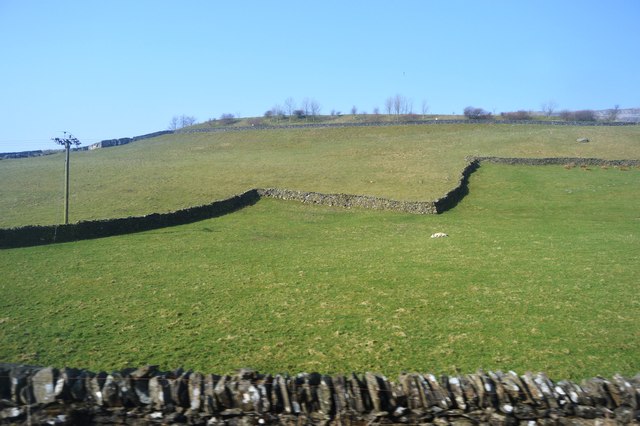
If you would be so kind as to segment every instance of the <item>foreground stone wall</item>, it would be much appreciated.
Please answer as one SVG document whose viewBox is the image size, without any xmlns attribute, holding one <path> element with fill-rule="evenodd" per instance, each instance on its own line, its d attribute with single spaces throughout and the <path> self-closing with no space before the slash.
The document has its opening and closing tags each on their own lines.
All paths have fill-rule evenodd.
<svg viewBox="0 0 640 426">
<path fill-rule="evenodd" d="M 0 422 L 6 424 L 169 424 L 179 423 L 200 424 L 372 424 L 449 424 L 462 425 L 571 424 L 575 425 L 640 424 L 640 374 L 628 379 L 617 375 L 610 379 L 595 378 L 578 383 L 565 380 L 553 382 L 544 373 L 518 375 L 513 372 L 480 372 L 475 374 L 437 377 L 431 374 L 401 374 L 395 382 L 373 373 L 328 376 L 316 373 L 291 375 L 260 374 L 251 370 L 241 370 L 234 375 L 219 375 L 180 370 L 164 372 L 153 366 L 98 373 L 72 368 L 57 369 L 11 364 L 0 364 Z"/>
</svg>

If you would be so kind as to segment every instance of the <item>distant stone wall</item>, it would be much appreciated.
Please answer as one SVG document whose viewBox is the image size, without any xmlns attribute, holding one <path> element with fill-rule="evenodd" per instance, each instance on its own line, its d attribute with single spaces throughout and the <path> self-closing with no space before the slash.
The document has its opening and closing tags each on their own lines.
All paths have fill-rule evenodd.
<svg viewBox="0 0 640 426">
<path fill-rule="evenodd" d="M 134 137 L 130 138 L 125 138 L 106 140 L 90 145 L 87 149 L 92 150 L 103 148 L 125 145 L 137 141 L 156 137 L 168 134 L 172 134 L 175 132 L 170 130 L 160 131 Z"/>
<path fill-rule="evenodd" d="M 593 158 L 565 157 L 537 158 L 516 158 L 494 157 L 467 157 L 467 161 L 473 161 L 497 164 L 518 165 L 530 165 L 534 166 L 553 165 L 561 165 L 590 166 L 623 167 L 640 167 L 640 160 L 626 159 L 628 160 L 612 160 Z"/>
<path fill-rule="evenodd" d="M 637 120 L 633 121 L 618 121 L 614 122 L 606 121 L 571 121 L 521 120 L 497 120 L 493 119 L 485 120 L 453 119 L 425 119 L 405 120 L 387 122 L 371 120 L 363 122 L 347 123 L 327 123 L 315 122 L 300 124 L 281 125 L 273 126 L 269 125 L 235 126 L 187 128 L 183 129 L 159 131 L 130 138 L 125 138 L 104 140 L 85 147 L 74 148 L 74 151 L 83 151 L 125 145 L 137 141 L 167 134 L 190 133 L 228 132 L 254 130 L 290 129 L 319 128 L 369 127 L 384 126 L 413 125 L 469 124 L 497 124 L 518 125 L 522 124 L 535 125 L 570 126 L 623 126 L 640 124 Z M 0 153 L 0 160 L 32 157 L 53 154 L 62 150 L 35 150 L 18 152 Z"/>
<path fill-rule="evenodd" d="M 84 151 L 117 146 L 124 145 L 137 141 L 174 133 L 173 131 L 168 130 L 166 131 L 160 131 L 133 137 L 131 138 L 125 138 L 105 140 L 87 146 L 72 148 L 72 151 Z M 4 153 L 0 153 L 0 160 L 5 159 L 13 159 L 35 157 L 54 154 L 65 151 L 62 149 L 54 149 L 50 150 L 39 150 L 15 152 Z"/>
<path fill-rule="evenodd" d="M 417 119 L 413 120 L 407 119 L 401 119 L 397 121 L 375 121 L 375 116 L 366 116 L 369 121 L 346 123 L 341 123 L 313 122 L 277 125 L 228 126 L 212 127 L 184 128 L 175 131 L 175 133 L 206 133 L 258 130 L 293 129 L 318 128 L 372 127 L 381 127 L 405 125 L 432 125 L 455 124 L 480 124 L 533 125 L 572 126 L 618 126 L 635 125 L 635 122 L 624 122 L 618 121 L 614 122 L 604 121 L 561 121 L 557 120 L 553 121 L 543 120 L 526 120 L 464 119 Z"/>
<path fill-rule="evenodd" d="M 32 150 L 30 151 L 12 152 L 4 153 L 0 153 L 0 160 L 5 159 L 13 159 L 33 157 L 37 157 L 57 153 L 63 150 Z"/>
<path fill-rule="evenodd" d="M 441 377 L 419 373 L 401 374 L 396 382 L 373 373 L 328 376 L 316 373 L 289 375 L 260 374 L 251 370 L 241 370 L 233 375 L 219 375 L 180 370 L 164 372 L 153 366 L 98 373 L 72 368 L 57 369 L 11 364 L 0 364 L 0 423 L 7 424 L 228 424 L 241 425 L 264 424 L 307 424 L 338 425 L 409 424 L 467 425 L 478 424 L 507 425 L 528 424 L 593 425 L 639 424 L 640 375 L 627 379 L 617 375 L 610 379 L 595 378 L 578 383 L 565 380 L 553 382 L 544 373 L 518 375 L 514 373 L 493 372 Z"/>
</svg>

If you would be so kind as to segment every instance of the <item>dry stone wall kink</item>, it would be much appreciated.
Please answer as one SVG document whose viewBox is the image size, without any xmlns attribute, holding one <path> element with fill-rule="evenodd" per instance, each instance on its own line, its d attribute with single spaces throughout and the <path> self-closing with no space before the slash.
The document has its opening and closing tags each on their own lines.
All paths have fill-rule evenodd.
<svg viewBox="0 0 640 426">
<path fill-rule="evenodd" d="M 161 371 L 155 366 L 125 369 L 109 373 L 70 368 L 57 369 L 14 364 L 0 364 L 0 424 L 226 424 L 233 425 L 278 424 L 341 425 L 408 424 L 469 425 L 475 424 L 516 425 L 569 424 L 573 425 L 640 424 L 640 374 L 633 377 L 593 378 L 579 383 L 567 380 L 553 381 L 544 373 L 480 372 L 473 374 L 437 377 L 432 374 L 402 373 L 395 382 L 379 374 L 324 375 L 319 373 L 281 374 L 261 374 L 252 370 L 241 370 L 233 375 L 207 374 L 179 369 L 174 371 Z"/>
<path fill-rule="evenodd" d="M 473 159 L 467 159 L 467 163 L 463 169 L 456 185 L 442 197 L 434 201 L 437 213 L 442 213 L 455 207 L 468 193 L 468 181 L 470 176 L 480 165 L 480 161 Z"/>
</svg>

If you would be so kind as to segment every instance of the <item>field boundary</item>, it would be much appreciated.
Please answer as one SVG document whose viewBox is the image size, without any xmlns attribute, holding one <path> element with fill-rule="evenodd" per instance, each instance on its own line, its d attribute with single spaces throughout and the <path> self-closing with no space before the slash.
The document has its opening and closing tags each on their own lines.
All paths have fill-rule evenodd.
<svg viewBox="0 0 640 426">
<path fill-rule="evenodd" d="M 345 123 L 314 122 L 273 125 L 229 126 L 188 128 L 180 129 L 174 131 L 175 134 L 208 133 L 257 130 L 298 129 L 329 128 L 360 127 L 377 127 L 429 125 L 466 124 L 527 125 L 572 126 L 584 127 L 587 126 L 594 126 L 598 127 L 607 126 L 622 126 L 637 125 L 637 122 L 628 122 L 618 121 L 614 122 L 606 121 L 571 121 L 549 120 L 519 120 L 497 119 L 469 119 L 465 118 L 453 119 L 435 119 L 425 119 L 409 120 L 403 119 L 396 121 L 368 121 Z"/>
<path fill-rule="evenodd" d="M 394 211 L 415 214 L 439 214 L 454 208 L 468 193 L 468 183 L 470 175 L 483 163 L 542 166 L 547 165 L 596 166 L 605 167 L 640 167 L 640 160 L 611 160 L 592 158 L 559 157 L 541 158 L 467 157 L 457 183 L 453 188 L 441 197 L 433 201 L 401 201 L 364 195 L 342 194 L 329 194 L 273 188 L 249 190 L 241 194 L 205 205 L 193 207 L 166 213 L 155 213 L 143 216 L 87 221 L 64 225 L 26 226 L 0 229 L 0 249 L 24 247 L 74 241 L 120 235 L 186 224 L 225 215 L 254 204 L 263 197 L 345 208 L 359 208 Z"/>
<path fill-rule="evenodd" d="M 370 121 L 347 123 L 302 123 L 274 125 L 230 126 L 189 128 L 173 130 L 164 130 L 138 136 L 104 140 L 85 146 L 73 148 L 73 151 L 88 151 L 125 145 L 137 141 L 170 134 L 183 134 L 229 132 L 260 130 L 297 129 L 328 128 L 363 127 L 413 126 L 420 125 L 465 124 L 528 125 L 573 126 L 583 127 L 588 126 L 621 126 L 638 125 L 640 122 L 618 121 L 613 122 L 607 121 L 571 121 L 547 120 L 466 119 L 436 119 L 385 121 Z M 0 152 L 0 160 L 7 159 L 17 159 L 56 154 L 65 151 L 58 149 L 47 149 L 43 150 L 37 150 L 13 152 Z"/>
<path fill-rule="evenodd" d="M 254 189 L 224 200 L 216 201 L 210 204 L 189 208 L 167 213 L 156 213 L 140 216 L 88 221 L 83 221 L 72 224 L 60 225 L 28 226 L 0 229 L 0 248 L 10 248 L 25 247 L 90 239 L 127 234 L 174 226 L 186 224 L 221 216 L 254 204 L 260 199 L 258 191 Z"/>
<path fill-rule="evenodd" d="M 613 160 L 594 158 L 566 157 L 529 158 L 517 157 L 503 157 L 481 156 L 475 156 L 471 157 L 466 157 L 466 161 L 476 161 L 480 163 L 502 164 L 511 165 L 522 165 L 539 166 L 552 165 L 587 166 L 614 167 L 640 167 L 640 160 L 629 159 Z"/>
<path fill-rule="evenodd" d="M 620 424 L 634 423 L 640 414 L 637 397 L 640 392 L 640 374 L 631 379 L 616 375 L 609 380 L 601 377 L 584 380 L 579 384 L 569 380 L 553 381 L 544 373 L 518 375 L 514 372 L 480 372 L 473 374 L 437 377 L 432 374 L 402 373 L 395 383 L 381 375 L 371 373 L 329 376 L 313 373 L 265 375 L 245 368 L 232 375 L 204 374 L 180 369 L 163 373 L 154 366 L 99 373 L 73 368 L 58 369 L 12 364 L 0 364 L 1 422 L 26 422 L 30 424 L 58 424 L 59 419 L 69 419 L 74 424 L 173 424 L 177 423 L 200 424 L 331 424 L 423 424 L 433 422 L 443 424 L 464 420 L 464 424 L 517 424 L 521 421 L 565 424 L 580 419 L 580 424 L 600 424 L 605 419 Z"/>
</svg>

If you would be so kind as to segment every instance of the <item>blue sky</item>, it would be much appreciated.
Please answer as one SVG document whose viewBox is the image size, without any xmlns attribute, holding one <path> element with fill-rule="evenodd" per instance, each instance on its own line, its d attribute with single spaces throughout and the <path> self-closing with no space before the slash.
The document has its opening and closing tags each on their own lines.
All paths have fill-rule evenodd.
<svg viewBox="0 0 640 426">
<path fill-rule="evenodd" d="M 203 121 L 228 113 L 244 116 L 261 116 L 265 111 L 291 97 L 299 103 L 306 97 L 317 100 L 326 115 L 332 110 L 347 112 L 355 105 L 361 111 L 383 110 L 385 99 L 397 93 L 411 99 L 417 113 L 425 99 L 431 113 L 461 113 L 466 106 L 477 106 L 496 113 L 521 109 L 538 110 L 543 102 L 554 100 L 560 109 L 595 109 L 640 107 L 640 0 L 518 1 L 375 1 L 244 1 L 92 0 L 66 1 L 0 0 L 0 152 L 57 147 L 49 139 L 69 130 L 85 144 L 111 138 L 128 137 L 165 129 L 174 115 L 187 114 Z"/>
</svg>

